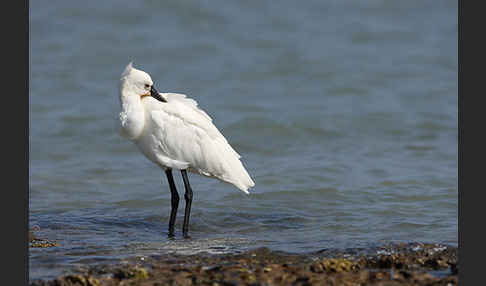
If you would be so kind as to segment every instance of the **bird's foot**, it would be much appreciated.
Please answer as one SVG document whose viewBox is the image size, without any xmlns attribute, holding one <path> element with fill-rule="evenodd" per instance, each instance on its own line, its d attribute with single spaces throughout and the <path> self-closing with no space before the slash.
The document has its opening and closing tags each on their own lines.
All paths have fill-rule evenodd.
<svg viewBox="0 0 486 286">
<path fill-rule="evenodd" d="M 174 239 L 175 237 L 175 235 L 173 231 L 169 231 L 168 236 L 169 239 Z"/>
</svg>

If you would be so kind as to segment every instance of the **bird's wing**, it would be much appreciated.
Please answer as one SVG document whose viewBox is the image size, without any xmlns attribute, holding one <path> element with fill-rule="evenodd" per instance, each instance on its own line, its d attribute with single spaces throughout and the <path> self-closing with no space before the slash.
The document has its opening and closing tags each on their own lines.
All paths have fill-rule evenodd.
<svg viewBox="0 0 486 286">
<path fill-rule="evenodd" d="M 160 146 L 161 154 L 171 159 L 183 162 L 187 162 L 191 168 L 203 175 L 215 177 L 235 185 L 246 192 L 248 188 L 255 185 L 239 160 L 240 156 L 228 143 L 224 137 L 214 125 L 209 116 L 197 107 L 197 103 L 193 100 L 180 96 L 168 96 L 164 94 L 169 101 L 164 104 L 158 104 L 156 108 L 152 109 L 150 112 L 151 123 L 155 132 L 154 136 Z"/>
<path fill-rule="evenodd" d="M 174 93 L 162 93 L 163 97 L 165 97 L 170 104 L 166 106 L 169 106 L 165 110 L 173 115 L 178 116 L 184 119 L 187 123 L 192 124 L 206 131 L 210 137 L 216 140 L 220 140 L 224 143 L 228 144 L 227 140 L 215 126 L 212 122 L 212 118 L 204 111 L 198 107 L 198 103 L 194 99 L 188 98 L 184 94 Z M 239 159 L 241 157 L 236 151 L 231 148 L 231 149 Z"/>
<path fill-rule="evenodd" d="M 177 101 L 191 108 L 198 113 L 199 113 L 208 120 L 212 122 L 212 119 L 207 113 L 202 110 L 198 108 L 198 103 L 194 99 L 188 98 L 187 98 L 185 94 L 173 93 L 162 93 L 163 97 L 165 97 L 168 101 L 169 102 Z"/>
</svg>

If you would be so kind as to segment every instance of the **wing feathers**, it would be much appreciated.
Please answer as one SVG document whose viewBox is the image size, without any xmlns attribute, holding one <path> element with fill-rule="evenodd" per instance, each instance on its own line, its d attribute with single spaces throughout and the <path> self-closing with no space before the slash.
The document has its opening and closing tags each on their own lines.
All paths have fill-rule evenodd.
<svg viewBox="0 0 486 286">
<path fill-rule="evenodd" d="M 168 104 L 159 104 L 156 109 L 152 110 L 150 114 L 152 126 L 157 131 L 155 137 L 160 143 L 160 156 L 166 157 L 179 162 L 187 162 L 190 170 L 206 176 L 215 177 L 223 181 L 233 184 L 241 190 L 248 194 L 248 188 L 254 186 L 254 183 L 243 166 L 240 160 L 241 156 L 230 146 L 225 138 L 214 125 L 210 117 L 203 111 L 198 108 L 196 101 L 188 98 L 181 94 L 166 93 L 162 94 L 168 99 Z"/>
</svg>

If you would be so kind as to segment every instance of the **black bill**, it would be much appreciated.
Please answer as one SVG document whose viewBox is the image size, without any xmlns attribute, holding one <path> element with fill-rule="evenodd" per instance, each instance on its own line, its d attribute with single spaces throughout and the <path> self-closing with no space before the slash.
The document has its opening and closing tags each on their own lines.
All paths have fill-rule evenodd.
<svg viewBox="0 0 486 286">
<path fill-rule="evenodd" d="M 154 98 L 162 102 L 167 102 L 159 93 L 154 87 L 153 84 L 150 91 L 150 95 Z"/>
</svg>

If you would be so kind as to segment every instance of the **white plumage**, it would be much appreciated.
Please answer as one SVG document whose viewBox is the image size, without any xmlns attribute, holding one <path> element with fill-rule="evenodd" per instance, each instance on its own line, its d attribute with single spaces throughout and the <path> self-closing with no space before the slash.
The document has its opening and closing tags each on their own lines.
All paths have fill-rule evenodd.
<svg viewBox="0 0 486 286">
<path fill-rule="evenodd" d="M 214 125 L 210 116 L 200 109 L 196 101 L 182 94 L 172 93 L 161 93 L 153 94 L 153 82 L 148 74 L 133 67 L 131 62 L 122 74 L 120 88 L 120 99 L 122 111 L 120 112 L 121 134 L 134 142 L 145 156 L 164 169 L 173 169 L 186 170 L 202 175 L 215 178 L 234 185 L 239 189 L 248 194 L 248 189 L 255 185 L 251 178 L 240 161 L 240 156 L 229 144 L 225 138 Z"/>
</svg>

